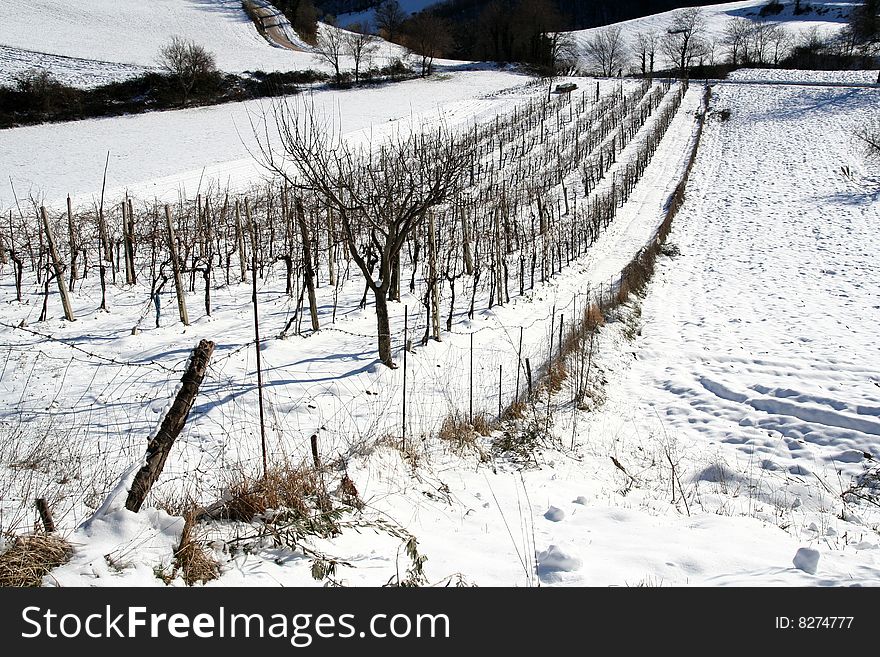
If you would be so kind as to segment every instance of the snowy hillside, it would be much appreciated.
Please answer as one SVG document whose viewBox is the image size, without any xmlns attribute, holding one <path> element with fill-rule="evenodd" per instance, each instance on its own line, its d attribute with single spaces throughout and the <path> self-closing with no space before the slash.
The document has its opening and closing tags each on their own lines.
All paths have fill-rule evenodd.
<svg viewBox="0 0 880 657">
<path fill-rule="evenodd" d="M 86 2 L 68 2 L 64 0 L 30 0 L 26 2 L 0 2 L 1 45 L 60 56 L 148 67 L 155 65 L 158 49 L 175 34 L 196 41 L 215 53 L 220 69 L 232 72 L 248 70 L 287 70 L 309 66 L 312 60 L 308 55 L 270 46 L 244 11 L 240 0 L 152 0 L 148 3 L 137 0 L 90 0 Z"/>
<path fill-rule="evenodd" d="M 133 76 L 155 67 L 160 48 L 175 35 L 199 43 L 215 54 L 218 67 L 223 71 L 235 73 L 260 70 L 268 72 L 313 69 L 330 71 L 329 65 L 316 59 L 311 53 L 311 47 L 301 40 L 284 17 L 265 0 L 249 0 L 250 6 L 267 29 L 265 37 L 259 33 L 254 22 L 244 9 L 241 0 L 157 0 L 147 3 L 136 0 L 95 0 L 84 3 L 73 3 L 62 0 L 35 0 L 25 3 L 1 3 L 0 9 L 0 83 L 10 80 L 17 74 L 34 67 L 50 70 L 61 81 L 74 86 L 89 87 Z M 382 66 L 387 58 L 401 56 L 402 48 L 383 42 L 372 58 Z"/>
<path fill-rule="evenodd" d="M 875 71 L 744 70 L 709 87 L 684 80 L 564 77 L 552 81 L 497 67 L 449 66 L 424 79 L 312 91 L 274 99 L 0 130 L 0 559 L 22 545 L 9 537 L 41 527 L 34 500 L 44 499 L 70 554 L 30 583 L 51 586 L 423 585 L 540 586 L 880 586 L 880 350 L 879 341 L 880 168 L 858 131 L 880 124 L 880 92 Z M 158 46 L 176 33 L 206 44 L 225 70 L 314 68 L 312 54 L 270 45 L 234 0 L 32 1 L 0 4 L 0 72 L 40 64 L 84 86 L 152 66 Z M 181 429 L 143 506 L 126 508 L 133 480 L 175 397 L 195 389 Z M 825 13 L 771 16 L 793 30 L 840 28 L 845 5 L 829 4 Z M 754 19 L 762 3 L 750 1 L 705 8 L 709 32 L 717 38 L 735 15 Z M 627 33 L 665 29 L 673 12 L 624 23 Z M 205 361 L 190 356 L 201 340 L 212 341 Z"/>
<path fill-rule="evenodd" d="M 716 44 L 716 55 L 720 57 L 722 49 L 720 45 L 725 29 L 731 21 L 737 18 L 743 18 L 756 22 L 763 22 L 780 24 L 794 36 L 815 29 L 823 36 L 833 35 L 845 24 L 850 11 L 857 3 L 853 2 L 809 2 L 810 10 L 796 15 L 794 1 L 786 0 L 782 1 L 783 9 L 779 14 L 772 14 L 762 17 L 759 13 L 769 0 L 746 0 L 738 2 L 733 2 L 699 7 L 705 21 L 705 31 L 703 35 L 708 41 Z M 683 10 L 680 9 L 622 22 L 614 25 L 622 27 L 622 33 L 627 42 L 631 44 L 638 33 L 650 33 L 663 34 L 674 19 Z M 577 42 L 582 44 L 603 28 L 593 28 L 571 32 Z"/>
</svg>

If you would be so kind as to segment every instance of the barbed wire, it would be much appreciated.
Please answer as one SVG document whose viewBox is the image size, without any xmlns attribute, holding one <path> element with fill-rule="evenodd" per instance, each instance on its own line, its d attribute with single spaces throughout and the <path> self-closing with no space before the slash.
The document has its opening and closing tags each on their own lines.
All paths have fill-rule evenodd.
<svg viewBox="0 0 880 657">
<path fill-rule="evenodd" d="M 42 333 L 21 325 L 16 326 L 5 322 L 0 321 L 0 326 L 8 328 L 14 331 L 17 330 L 23 331 L 57 344 L 60 344 L 85 354 L 92 358 L 97 359 L 120 366 L 129 367 L 144 367 L 158 369 L 171 373 L 182 373 L 184 369 L 172 368 L 152 359 L 145 362 L 122 361 L 117 359 L 92 352 L 79 346 L 54 337 L 50 334 Z M 23 345 L 33 347 L 38 346 L 36 343 L 29 345 Z"/>
</svg>

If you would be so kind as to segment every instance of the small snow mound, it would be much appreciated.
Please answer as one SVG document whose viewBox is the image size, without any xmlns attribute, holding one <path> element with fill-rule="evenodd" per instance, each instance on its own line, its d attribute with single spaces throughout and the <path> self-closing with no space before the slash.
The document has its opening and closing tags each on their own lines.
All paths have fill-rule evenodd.
<svg viewBox="0 0 880 657">
<path fill-rule="evenodd" d="M 562 547 L 555 545 L 551 545 L 545 550 L 540 552 L 537 556 L 538 573 L 541 576 L 554 572 L 572 572 L 578 570 L 582 567 L 583 563 L 579 557 L 575 556 Z"/>
<path fill-rule="evenodd" d="M 694 481 L 701 481 L 720 484 L 729 483 L 733 483 L 738 481 L 742 478 L 724 463 L 719 462 L 711 464 L 703 469 L 694 476 Z"/>
<path fill-rule="evenodd" d="M 794 566 L 798 569 L 811 574 L 816 574 L 820 555 L 818 550 L 803 547 L 798 549 L 793 561 Z"/>
<path fill-rule="evenodd" d="M 573 503 L 581 505 L 587 505 L 588 501 L 586 497 L 582 495 L 576 498 L 573 502 Z"/>
<path fill-rule="evenodd" d="M 564 511 L 554 506 L 550 506 L 548 510 L 545 512 L 544 517 L 548 520 L 555 522 L 558 522 L 564 519 L 565 515 Z"/>
</svg>

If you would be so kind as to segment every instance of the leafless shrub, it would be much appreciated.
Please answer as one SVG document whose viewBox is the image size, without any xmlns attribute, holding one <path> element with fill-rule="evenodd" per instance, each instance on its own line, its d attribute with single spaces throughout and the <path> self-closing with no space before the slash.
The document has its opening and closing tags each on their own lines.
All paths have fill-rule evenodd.
<svg viewBox="0 0 880 657">
<path fill-rule="evenodd" d="M 194 42 L 175 35 L 170 42 L 161 48 L 158 59 L 158 65 L 177 81 L 182 91 L 184 105 L 188 102 L 190 94 L 197 85 L 204 83 L 218 74 L 215 57 L 204 47 Z"/>
</svg>

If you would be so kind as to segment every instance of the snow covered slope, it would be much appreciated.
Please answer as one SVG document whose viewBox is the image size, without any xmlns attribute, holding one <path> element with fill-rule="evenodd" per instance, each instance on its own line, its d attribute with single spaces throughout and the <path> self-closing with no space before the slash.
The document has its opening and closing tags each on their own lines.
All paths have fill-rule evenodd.
<svg viewBox="0 0 880 657">
<path fill-rule="evenodd" d="M 159 48 L 175 34 L 196 41 L 215 53 L 221 69 L 232 72 L 247 70 L 286 70 L 306 66 L 312 62 L 309 55 L 270 46 L 244 11 L 240 0 L 99 0 L 84 2 L 68 2 L 64 0 L 28 0 L 24 2 L 0 2 L 1 45 L 56 55 L 140 66 L 151 66 L 155 64 Z"/>
<path fill-rule="evenodd" d="M 833 34 L 845 24 L 850 11 L 858 2 L 811 2 L 812 11 L 798 15 L 794 14 L 794 1 L 783 0 L 783 9 L 779 14 L 762 17 L 758 14 L 762 7 L 768 4 L 769 0 L 743 0 L 743 1 L 704 6 L 701 9 L 706 25 L 704 37 L 719 44 L 727 24 L 735 18 L 744 18 L 754 21 L 762 21 L 782 24 L 791 34 L 795 35 L 815 28 L 824 34 Z M 618 23 L 628 43 L 632 43 L 636 34 L 652 32 L 662 35 L 674 19 L 683 10 L 680 9 Z M 603 27 L 571 32 L 578 43 L 583 43 Z M 721 46 L 716 48 L 716 56 L 721 55 Z M 658 50 L 658 55 L 662 61 L 662 56 Z"/>
<path fill-rule="evenodd" d="M 20 199 L 32 193 L 53 205 L 62 204 L 67 193 L 80 202 L 88 202 L 100 189 L 105 159 L 110 151 L 107 185 L 110 195 L 124 188 L 146 198 L 175 199 L 181 189 L 189 191 L 212 183 L 235 188 L 246 187 L 263 174 L 247 150 L 254 145 L 249 119 L 271 109 L 271 101 L 260 100 L 181 110 L 0 130 L 1 170 L 12 179 Z M 463 71 L 438 79 L 416 80 L 390 85 L 348 90 L 321 90 L 312 95 L 317 110 L 335 116 L 344 135 L 364 130 L 380 130 L 396 119 L 408 120 L 421 114 L 447 113 L 458 107 L 463 122 L 472 118 L 464 107 L 476 112 L 480 98 L 527 81 L 523 75 L 497 71 Z M 7 209 L 16 205 L 8 183 L 0 187 L 0 208 Z M 54 156 L 60 147 L 65 153 L 64 159 Z M 78 167 L 69 167 L 69 161 L 78 161 Z"/>
<path fill-rule="evenodd" d="M 683 206 L 669 236 L 673 257 L 661 258 L 641 310 L 636 342 L 620 339 L 607 347 L 619 358 L 606 366 L 608 398 L 600 411 L 587 418 L 578 431 L 588 450 L 626 455 L 629 472 L 644 472 L 641 487 L 658 477 L 649 462 L 668 451 L 679 472 L 690 515 L 749 516 L 780 527 L 823 554 L 816 577 L 791 569 L 792 552 L 781 562 L 767 554 L 767 564 L 737 573 L 716 571 L 706 584 L 803 583 L 813 584 L 878 583 L 880 560 L 876 509 L 867 504 L 857 512 L 841 503 L 841 493 L 876 465 L 880 450 L 880 351 L 875 335 L 880 315 L 876 294 L 880 272 L 873 262 L 877 251 L 880 210 L 877 170 L 868 167 L 853 135 L 859 125 L 880 119 L 880 90 L 723 84 L 713 88 L 714 99 Z M 675 554 L 701 521 L 677 538 L 666 537 L 668 554 Z M 734 540 L 746 551 L 747 541 L 769 531 L 756 525 Z M 676 580 L 668 566 L 658 563 L 650 569 L 655 579 Z"/>
</svg>

